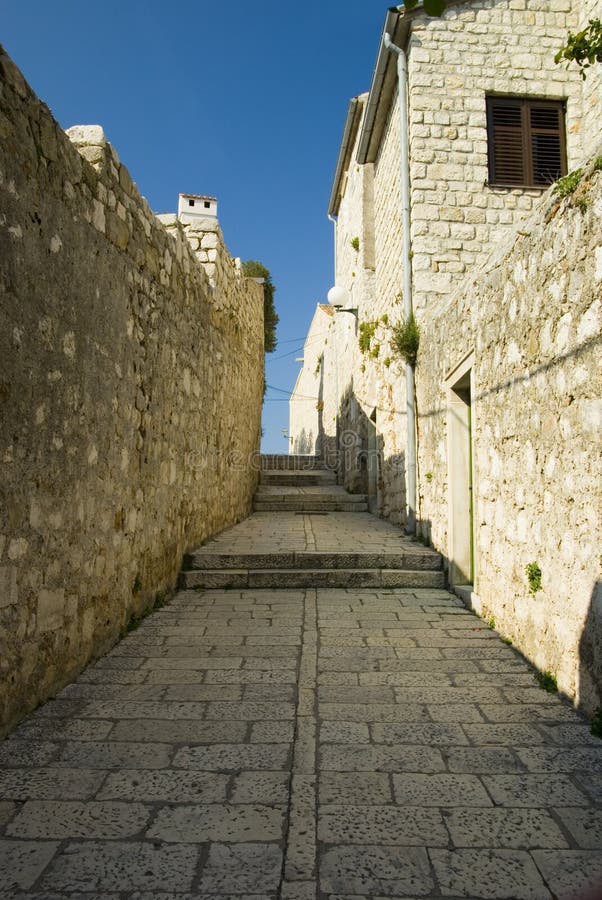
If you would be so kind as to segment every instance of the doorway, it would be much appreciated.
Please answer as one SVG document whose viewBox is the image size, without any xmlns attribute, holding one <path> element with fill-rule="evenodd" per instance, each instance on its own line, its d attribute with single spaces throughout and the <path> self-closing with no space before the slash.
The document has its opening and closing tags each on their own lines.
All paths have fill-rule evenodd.
<svg viewBox="0 0 602 900">
<path fill-rule="evenodd" d="M 449 485 L 449 578 L 451 586 L 474 585 L 473 484 L 472 441 L 472 357 L 454 371 L 448 380 L 448 417 L 447 421 Z"/>
</svg>

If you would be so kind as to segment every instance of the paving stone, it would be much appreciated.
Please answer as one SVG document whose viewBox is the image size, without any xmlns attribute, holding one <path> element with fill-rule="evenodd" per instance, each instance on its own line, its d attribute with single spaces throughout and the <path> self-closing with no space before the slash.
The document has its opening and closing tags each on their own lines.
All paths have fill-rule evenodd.
<svg viewBox="0 0 602 900">
<path fill-rule="evenodd" d="M 13 837 L 28 838 L 38 838 L 60 840 L 67 838 L 84 838 L 117 839 L 135 836 L 145 827 L 149 818 L 149 811 L 140 803 L 108 802 L 52 801 L 27 801 L 7 829 L 7 834 Z"/>
<path fill-rule="evenodd" d="M 133 700 L 152 701 L 162 699 L 165 689 L 163 685 L 147 684 L 124 685 L 119 684 L 88 683 L 84 682 L 70 685 L 61 692 L 60 696 L 76 699 L 119 700 Z"/>
<path fill-rule="evenodd" d="M 149 842 L 111 842 L 89 841 L 84 843 L 73 842 L 67 845 L 46 872 L 42 880 L 42 888 L 69 891 L 104 891 L 164 890 L 183 891 L 190 890 L 198 864 L 198 849 L 194 845 L 180 844 L 173 846 L 156 845 Z"/>
<path fill-rule="evenodd" d="M 361 722 L 424 722 L 430 720 L 425 706 L 418 704 L 391 704 L 375 703 L 369 704 L 349 703 L 345 704 L 335 703 L 319 703 L 319 715 L 323 720 Z"/>
<path fill-rule="evenodd" d="M 207 703 L 207 719 L 230 720 L 285 720 L 295 718 L 295 707 L 293 703 L 231 702 L 233 703 Z"/>
<path fill-rule="evenodd" d="M 443 746 L 464 745 L 468 743 L 463 730 L 459 725 L 445 724 L 424 724 L 418 723 L 406 724 L 388 723 L 382 724 L 378 723 L 370 726 L 372 740 L 377 743 L 390 744 L 414 744 L 432 746 Z"/>
<path fill-rule="evenodd" d="M 345 743 L 370 743 L 370 737 L 369 726 L 363 723 L 347 722 L 336 722 L 328 721 L 321 724 L 320 731 L 320 739 L 322 742 Z"/>
<path fill-rule="evenodd" d="M 170 701 L 209 701 L 213 702 L 218 701 L 240 701 L 242 698 L 242 687 L 238 685 L 191 684 L 181 684 L 174 686 L 167 686 L 165 693 L 165 700 Z"/>
<path fill-rule="evenodd" d="M 440 811 L 431 809 L 407 808 L 373 805 L 324 805 L 320 808 L 318 822 L 318 839 L 329 844 L 367 844 L 413 846 L 447 847 L 449 838 Z"/>
<path fill-rule="evenodd" d="M 285 805 L 289 798 L 289 785 L 290 777 L 287 772 L 272 771 L 253 772 L 240 772 L 234 776 L 229 799 L 231 803 L 267 804 L 277 806 Z"/>
<path fill-rule="evenodd" d="M 291 748 L 289 744 L 250 744 L 244 745 L 216 744 L 206 747 L 193 747 L 183 748 L 176 753 L 173 760 L 173 766 L 178 768 L 217 771 L 237 771 L 247 769 L 265 769 L 269 770 L 286 769 Z"/>
<path fill-rule="evenodd" d="M 554 812 L 563 825 L 570 833 L 581 849 L 602 850 L 602 809 L 576 807 L 570 808 L 556 808 Z"/>
<path fill-rule="evenodd" d="M 206 673 L 205 683 L 210 684 L 272 685 L 279 685 L 286 684 L 295 685 L 297 680 L 295 667 L 291 667 L 288 671 L 255 668 L 251 669 L 247 668 L 240 670 L 213 670 Z"/>
<path fill-rule="evenodd" d="M 109 773 L 97 796 L 99 800 L 120 799 L 130 801 L 138 801 L 150 803 L 159 802 L 189 802 L 193 800 L 199 803 L 208 803 L 225 801 L 229 777 L 223 774 L 176 770 L 122 770 L 117 773 Z"/>
<path fill-rule="evenodd" d="M 414 892 L 418 896 L 428 894 L 433 887 L 429 861 L 426 852 L 423 848 L 405 848 L 402 854 L 397 848 L 373 846 L 332 847 L 323 853 L 320 866 L 320 891 L 327 893 L 349 893 L 363 896 L 381 893 L 388 897 L 395 895 L 406 897 Z"/>
<path fill-rule="evenodd" d="M 399 804 L 410 806 L 441 807 L 456 806 L 487 807 L 491 806 L 492 802 L 480 780 L 475 775 L 449 774 L 435 774 L 431 775 L 419 774 L 393 774 L 394 797 Z"/>
<path fill-rule="evenodd" d="M 291 684 L 260 684 L 252 683 L 241 686 L 244 701 L 280 702 L 295 703 L 297 698 L 297 689 L 295 685 Z"/>
<path fill-rule="evenodd" d="M 262 892 L 269 893 L 277 890 L 280 880 L 282 864 L 282 851 L 276 844 L 264 843 L 253 843 L 229 845 L 214 842 L 210 847 L 207 861 L 204 867 L 200 883 L 200 895 L 251 892 Z"/>
<path fill-rule="evenodd" d="M 137 719 L 133 720 L 118 720 L 110 736 L 112 741 L 157 742 L 165 744 L 190 743 L 206 744 L 215 743 L 238 743 L 245 740 L 247 729 L 246 723 L 230 721 L 224 722 L 200 720 L 150 720 Z"/>
<path fill-rule="evenodd" d="M 598 804 L 602 804 L 602 774 L 595 774 L 579 775 L 578 773 L 573 776 L 573 779 L 591 800 Z"/>
<path fill-rule="evenodd" d="M 484 718 L 480 711 L 481 708 L 473 704 L 450 704 L 446 705 L 436 705 L 427 707 L 429 715 L 433 721 L 443 723 L 447 722 L 452 723 L 456 723 L 461 725 L 478 722 L 484 722 Z"/>
<path fill-rule="evenodd" d="M 287 881 L 316 879 L 316 787 L 314 774 L 294 772 L 292 780 L 288 832 L 284 874 Z"/>
<path fill-rule="evenodd" d="M 462 849 L 451 851 L 434 849 L 429 852 L 442 893 L 448 896 L 483 898 L 496 898 L 496 900 L 551 900 L 551 895 L 545 885 L 529 853 L 513 850 L 492 850 Z"/>
<path fill-rule="evenodd" d="M 40 741 L 89 740 L 96 741 L 103 740 L 110 732 L 113 726 L 113 722 L 108 720 L 101 720 L 73 719 L 61 720 L 47 718 L 35 720 L 27 719 L 12 733 L 8 741 L 0 745 L 0 750 L 6 748 L 8 756 L 8 749 L 13 740 Z M 10 764 L 4 757 L 1 764 Z"/>
<path fill-rule="evenodd" d="M 588 799 L 567 776 L 551 774 L 542 775 L 534 774 L 522 774 L 520 775 L 492 775 L 483 777 L 484 783 L 496 804 L 511 807 L 588 806 Z"/>
<path fill-rule="evenodd" d="M 128 768 L 163 768 L 169 764 L 172 754 L 172 750 L 168 745 L 159 743 L 111 742 L 72 742 L 64 745 L 60 758 L 54 765 L 60 766 L 75 767 L 79 765 L 87 769 L 99 768 L 103 769 Z"/>
<path fill-rule="evenodd" d="M 89 701 L 80 714 L 87 717 L 104 719 L 108 718 L 119 719 L 164 719 L 168 720 L 183 719 L 204 719 L 207 703 L 175 702 L 170 703 L 129 701 L 119 702 Z"/>
<path fill-rule="evenodd" d="M 486 774 L 493 772 L 500 773 L 509 773 L 524 772 L 526 767 L 519 757 L 521 752 L 506 747 L 488 746 L 476 748 L 468 747 L 449 748 L 443 754 L 450 772 L 461 773 Z"/>
<path fill-rule="evenodd" d="M 440 751 L 434 748 L 408 745 L 404 746 L 379 745 L 322 744 L 319 752 L 320 768 L 324 771 L 380 771 L 426 773 L 445 771 L 445 764 Z"/>
<path fill-rule="evenodd" d="M 57 743 L 52 743 L 47 741 L 39 742 L 32 740 L 21 740 L 13 738 L 0 743 L 0 765 L 7 767 L 42 766 L 54 760 L 59 755 L 60 747 Z"/>
<path fill-rule="evenodd" d="M 390 778 L 387 774 L 375 772 L 362 772 L 352 773 L 326 772 L 321 770 L 319 780 L 319 799 L 321 804 L 334 804 L 357 805 L 373 804 L 380 805 L 390 803 L 392 799 L 392 790 Z"/>
<path fill-rule="evenodd" d="M 251 723 L 250 737 L 249 738 L 250 742 L 259 743 L 274 744 L 284 742 L 292 743 L 294 738 L 295 730 L 295 721 L 285 721 L 275 720 L 273 721 L 263 721 Z"/>
<path fill-rule="evenodd" d="M 481 709 L 485 717 L 492 722 L 528 722 L 532 724 L 540 721 L 574 721 L 576 716 L 575 712 L 567 706 L 562 705 L 558 702 L 553 704 L 529 705 L 510 704 L 490 705 L 482 704 Z"/>
<path fill-rule="evenodd" d="M 32 769 L 11 769 L 4 771 L 0 770 L 0 796 L 4 799 L 22 800 L 33 799 L 84 799 L 94 795 L 102 783 L 105 773 L 91 769 L 71 769 L 36 768 Z"/>
<path fill-rule="evenodd" d="M 455 809 L 444 812 L 445 821 L 454 846 L 460 848 L 496 848 L 505 849 L 566 848 L 568 844 L 557 824 L 547 811 L 535 809 L 476 809 L 472 807 Z"/>
<path fill-rule="evenodd" d="M 600 746 L 600 739 L 591 733 L 591 729 L 589 725 L 581 722 L 570 724 L 549 724 L 538 721 L 536 727 L 538 732 L 542 734 L 546 741 L 560 745 L 567 745 L 571 746 L 583 744 L 598 747 Z"/>
<path fill-rule="evenodd" d="M 318 691 L 318 697 L 321 702 L 340 703 L 344 704 L 349 703 L 389 703 L 394 701 L 395 697 L 392 688 L 387 686 L 343 686 L 321 685 Z"/>
<path fill-rule="evenodd" d="M 533 852 L 533 857 L 547 884 L 555 896 L 571 898 L 579 896 L 579 900 L 598 900 L 602 886 L 602 852 L 598 851 L 560 850 L 562 851 L 539 850 Z"/>
<path fill-rule="evenodd" d="M 2 878 L 0 884 L 4 890 L 12 892 L 31 888 L 54 856 L 59 846 L 57 842 L 20 841 L 0 840 L 0 871 Z M 13 898 L 15 893 L 7 893 L 7 897 Z"/>
<path fill-rule="evenodd" d="M 482 746 L 490 744 L 497 745 L 507 744 L 517 746 L 521 746 L 544 743 L 545 739 L 538 729 L 533 726 L 524 724 L 503 724 L 499 725 L 487 724 L 467 724 L 463 725 L 463 730 L 472 744 Z"/>
<path fill-rule="evenodd" d="M 516 753 L 524 764 L 526 769 L 531 772 L 553 772 L 562 773 L 578 771 L 596 773 L 602 772 L 602 744 L 598 747 L 579 747 L 575 748 L 543 747 L 520 749 Z"/>
<path fill-rule="evenodd" d="M 188 804 L 159 810 L 157 817 L 147 833 L 148 837 L 168 842 L 248 842 L 251 838 L 255 841 L 273 841 L 281 839 L 283 835 L 284 810 L 264 805 L 251 805 L 205 804 L 201 806 Z"/>
<path fill-rule="evenodd" d="M 16 804 L 12 801 L 8 801 L 0 800 L 0 828 L 10 821 L 14 814 L 17 808 Z"/>
</svg>

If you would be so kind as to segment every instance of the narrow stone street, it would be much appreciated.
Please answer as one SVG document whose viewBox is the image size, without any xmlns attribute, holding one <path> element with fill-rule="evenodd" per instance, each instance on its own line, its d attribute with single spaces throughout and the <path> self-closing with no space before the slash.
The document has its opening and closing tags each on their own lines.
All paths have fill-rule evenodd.
<svg viewBox="0 0 602 900">
<path fill-rule="evenodd" d="M 352 900 L 356 898 L 506 898 L 510 900 L 569 900 L 589 889 L 591 899 L 602 896 L 602 744 L 568 702 L 539 688 L 532 669 L 517 652 L 443 587 L 438 556 L 365 512 L 327 511 L 338 490 L 325 474 L 304 474 L 327 483 L 286 485 L 287 474 L 266 476 L 256 504 L 293 504 L 286 512 L 260 511 L 191 555 L 182 578 L 186 587 L 56 697 L 25 719 L 0 748 L 0 899 L 190 900 L 209 897 L 243 900 Z M 295 514 L 293 495 L 307 506 Z"/>
</svg>

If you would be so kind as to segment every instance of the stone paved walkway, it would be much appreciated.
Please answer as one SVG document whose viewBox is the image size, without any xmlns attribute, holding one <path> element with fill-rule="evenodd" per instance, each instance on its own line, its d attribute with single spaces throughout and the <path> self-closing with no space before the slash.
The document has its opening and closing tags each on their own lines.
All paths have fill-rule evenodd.
<svg viewBox="0 0 602 900">
<path fill-rule="evenodd" d="M 541 690 L 522 658 L 444 589 L 183 591 L 54 699 L 29 716 L 0 747 L 0 899 L 190 900 L 209 897 L 243 900 L 351 900 L 367 898 L 506 898 L 510 900 L 568 900 L 589 885 L 592 899 L 602 896 L 602 745 L 568 703 Z"/>
</svg>

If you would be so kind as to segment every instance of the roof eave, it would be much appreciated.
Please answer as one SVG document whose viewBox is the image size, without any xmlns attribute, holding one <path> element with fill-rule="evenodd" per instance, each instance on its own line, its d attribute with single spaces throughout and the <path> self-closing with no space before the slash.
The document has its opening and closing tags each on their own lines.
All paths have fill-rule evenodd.
<svg viewBox="0 0 602 900">
<path fill-rule="evenodd" d="M 389 8 L 386 15 L 377 58 L 358 145 L 357 162 L 361 164 L 375 161 L 387 120 L 391 101 L 397 86 L 397 76 L 396 55 L 387 50 L 384 44 L 384 35 L 388 33 L 396 45 L 405 49 L 413 20 L 423 16 L 428 17 L 421 4 L 410 10 L 405 10 L 403 6 Z M 446 0 L 449 7 L 469 2 L 469 0 Z"/>
<path fill-rule="evenodd" d="M 343 177 L 348 168 L 362 113 L 363 103 L 359 96 L 351 99 L 349 104 L 332 187 L 328 207 L 328 215 L 337 216 L 341 200 L 340 188 Z"/>
</svg>

